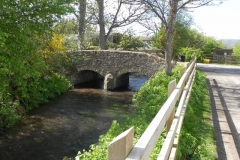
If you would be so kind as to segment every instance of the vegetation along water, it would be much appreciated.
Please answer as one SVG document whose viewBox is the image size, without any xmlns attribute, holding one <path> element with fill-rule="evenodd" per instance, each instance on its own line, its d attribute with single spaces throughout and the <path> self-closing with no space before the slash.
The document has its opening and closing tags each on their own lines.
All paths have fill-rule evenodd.
<svg viewBox="0 0 240 160">
<path fill-rule="evenodd" d="M 114 137 L 130 127 L 135 125 L 135 142 L 137 141 L 150 122 L 167 98 L 167 86 L 168 82 L 175 78 L 179 81 L 179 72 L 181 65 L 172 70 L 174 74 L 170 77 L 165 76 L 165 72 L 159 72 L 140 88 L 134 95 L 132 91 L 118 92 L 110 92 L 93 89 L 74 89 L 42 106 L 34 110 L 13 128 L 1 133 L 0 138 L 0 159 L 15 159 L 73 159 L 80 150 L 76 159 L 107 159 L 107 147 Z M 215 159 L 216 148 L 214 144 L 212 127 L 209 123 L 209 99 L 207 93 L 205 77 L 200 71 L 197 71 L 196 78 L 181 134 L 180 142 L 177 159 Z M 156 158 L 166 133 L 164 131 L 150 159 Z M 132 76 L 133 84 L 137 84 L 135 79 Z M 147 79 L 141 78 L 145 81 Z"/>
<path fill-rule="evenodd" d="M 90 146 L 90 150 L 81 152 L 80 151 L 76 159 L 107 159 L 107 146 L 112 140 L 116 136 L 127 129 L 133 126 L 135 127 L 135 136 L 134 138 L 135 144 L 150 122 L 167 98 L 167 88 L 168 84 L 171 80 L 175 79 L 179 80 L 179 72 L 182 66 L 177 66 L 179 67 L 174 68 L 172 76 L 165 76 L 164 72 L 157 73 L 155 77 L 151 78 L 147 83 L 142 86 L 138 92 L 134 95 L 133 99 L 133 103 L 135 110 L 134 114 L 130 116 L 126 116 L 124 122 L 113 121 L 111 127 L 106 134 L 100 136 L 98 143 Z M 207 93 L 207 89 L 205 77 L 203 73 L 199 71 L 197 71 L 191 97 L 189 103 L 181 133 L 180 140 L 179 151 L 178 149 L 177 159 L 181 160 L 190 159 L 215 159 L 216 152 L 216 148 L 214 144 L 213 129 L 209 122 L 210 113 L 210 105 L 209 98 Z M 166 132 L 164 132 L 158 142 L 152 154 L 150 159 L 156 159 L 157 157 L 165 136 L 166 136 Z"/>
<path fill-rule="evenodd" d="M 46 103 L 41 105 L 33 110 L 12 128 L 0 132 L 0 160 L 14 160 L 19 159 L 30 160 L 34 159 L 39 160 L 63 159 L 63 157 L 74 158 L 77 154 L 78 151 L 82 151 L 84 149 L 88 149 L 90 145 L 98 142 L 99 135 L 106 133 L 110 126 L 113 120 L 121 121 L 124 120 L 125 115 L 131 115 L 134 111 L 132 104 L 132 97 L 134 93 L 148 78 L 144 76 L 138 76 L 130 75 L 130 85 L 128 90 L 111 92 L 93 88 L 75 88 Z"/>
</svg>

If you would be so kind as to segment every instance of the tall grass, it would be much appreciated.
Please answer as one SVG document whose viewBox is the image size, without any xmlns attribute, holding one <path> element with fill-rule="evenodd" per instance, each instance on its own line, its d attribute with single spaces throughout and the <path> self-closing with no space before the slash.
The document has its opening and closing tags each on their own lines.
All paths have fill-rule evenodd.
<svg viewBox="0 0 240 160">
<path fill-rule="evenodd" d="M 214 131 L 212 126 L 210 123 L 210 99 L 208 94 L 207 85 L 206 79 L 204 73 L 197 71 L 196 73 L 195 82 L 193 86 L 191 95 L 186 112 L 180 136 L 180 142 L 177 155 L 177 160 L 189 160 L 194 159 L 192 160 L 201 159 L 212 160 L 216 159 L 216 147 L 214 141 Z"/>
</svg>

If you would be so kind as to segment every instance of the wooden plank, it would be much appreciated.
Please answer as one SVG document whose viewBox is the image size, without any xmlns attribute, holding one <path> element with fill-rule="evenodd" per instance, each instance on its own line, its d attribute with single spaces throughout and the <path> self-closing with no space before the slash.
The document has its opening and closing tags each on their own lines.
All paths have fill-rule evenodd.
<svg viewBox="0 0 240 160">
<path fill-rule="evenodd" d="M 147 128 L 134 147 L 126 159 L 127 160 L 147 160 L 149 157 L 159 137 L 163 130 L 167 120 L 167 116 L 168 118 L 172 110 L 175 105 L 177 100 L 178 90 L 175 89 L 171 95 L 168 99 L 164 104 L 160 110 Z"/>
<path fill-rule="evenodd" d="M 195 57 L 193 61 L 191 64 L 184 73 L 182 77 L 178 83 L 176 87 L 176 88 L 180 88 L 178 89 L 182 90 L 185 85 L 186 80 L 187 80 L 191 73 L 195 65 L 196 59 Z M 181 93 L 182 92 L 180 92 L 178 96 L 179 97 Z"/>
<path fill-rule="evenodd" d="M 181 78 L 186 70 L 186 67 L 185 67 L 181 69 L 180 72 L 180 76 Z"/>
<path fill-rule="evenodd" d="M 170 154 L 169 159 L 170 160 L 175 160 L 177 151 L 179 138 L 182 125 L 183 122 L 186 109 L 190 96 L 191 92 L 195 77 L 196 70 L 194 70 L 190 77 L 190 81 L 188 81 L 192 83 L 188 84 L 190 87 L 187 89 L 189 90 L 186 98 L 186 101 L 181 112 L 181 114 L 179 120 L 178 128 L 177 128 L 175 137 L 174 138 L 173 147 Z M 178 114 L 180 114 L 179 112 Z M 177 112 L 176 113 L 177 115 Z"/>
<path fill-rule="evenodd" d="M 172 80 L 168 85 L 168 97 L 169 97 L 175 88 L 176 86 L 176 79 Z"/>
<path fill-rule="evenodd" d="M 173 148 L 173 143 L 176 132 L 179 125 L 179 123 L 181 115 L 185 102 L 186 97 L 192 81 L 191 80 L 193 76 L 193 74 L 191 74 L 190 77 L 190 79 L 187 84 L 184 91 L 183 91 L 179 104 L 177 108 L 176 114 L 169 132 L 168 133 L 165 140 L 159 155 L 158 158 L 158 160 L 166 160 L 168 159 L 171 152 L 172 146 Z"/>
<path fill-rule="evenodd" d="M 184 76 L 183 75 L 186 71 L 186 67 L 185 67 L 181 69 L 180 72 L 180 77 Z M 184 82 L 182 87 L 181 90 L 179 97 L 181 97 L 183 89 L 183 87 L 184 87 L 186 83 Z M 184 80 L 187 81 L 187 80 L 188 79 Z M 189 62 L 188 64 L 190 64 Z M 188 67 L 189 67 L 189 66 L 188 65 Z"/>
<path fill-rule="evenodd" d="M 115 138 L 114 139 L 109 145 L 108 148 L 108 160 L 125 160 L 125 159 L 131 150 L 133 146 L 134 131 L 134 127 L 131 127 L 131 128 L 122 133 Z"/>
<path fill-rule="evenodd" d="M 173 121 L 175 112 L 175 108 L 174 107 L 166 123 L 167 129 L 167 133 L 169 131 Z M 177 79 L 173 80 L 168 84 L 168 97 L 169 97 L 175 88 L 176 86 L 176 80 Z"/>
</svg>

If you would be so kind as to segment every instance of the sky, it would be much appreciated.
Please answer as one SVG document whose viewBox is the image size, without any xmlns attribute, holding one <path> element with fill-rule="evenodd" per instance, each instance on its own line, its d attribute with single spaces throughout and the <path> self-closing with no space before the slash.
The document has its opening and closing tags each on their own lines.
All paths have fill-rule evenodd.
<svg viewBox="0 0 240 160">
<path fill-rule="evenodd" d="M 206 6 L 195 9 L 194 9 L 192 13 L 194 20 L 196 26 L 194 28 L 198 29 L 199 31 L 204 33 L 207 36 L 211 36 L 216 38 L 217 39 L 240 39 L 240 0 L 224 0 L 224 1 L 221 5 L 215 6 Z"/>
</svg>

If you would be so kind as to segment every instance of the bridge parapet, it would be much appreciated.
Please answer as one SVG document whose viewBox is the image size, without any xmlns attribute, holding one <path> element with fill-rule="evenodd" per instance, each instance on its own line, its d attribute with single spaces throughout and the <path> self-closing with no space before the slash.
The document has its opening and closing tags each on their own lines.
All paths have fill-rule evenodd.
<svg viewBox="0 0 240 160">
<path fill-rule="evenodd" d="M 162 70 L 165 66 L 165 60 L 155 55 L 139 52 L 126 51 L 106 50 L 84 50 L 80 51 L 68 53 L 76 67 L 77 73 L 79 76 L 79 72 L 86 71 L 86 70 L 96 72 L 104 78 L 104 89 L 114 89 L 120 87 L 128 82 L 127 78 L 129 73 L 138 73 L 150 77 L 160 70 Z M 78 77 L 79 80 L 84 81 L 84 77 Z M 89 76 L 85 76 L 89 81 Z"/>
</svg>

